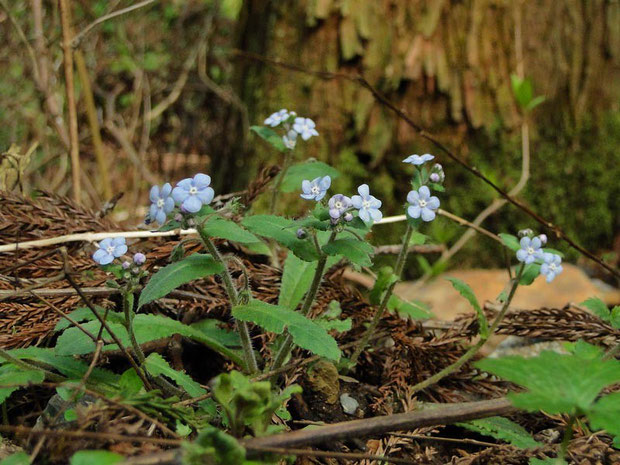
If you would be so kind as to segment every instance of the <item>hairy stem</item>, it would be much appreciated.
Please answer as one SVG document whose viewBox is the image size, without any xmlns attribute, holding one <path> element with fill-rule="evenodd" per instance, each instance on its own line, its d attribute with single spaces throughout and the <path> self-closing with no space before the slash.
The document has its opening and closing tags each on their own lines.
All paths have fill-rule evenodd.
<svg viewBox="0 0 620 465">
<path fill-rule="evenodd" d="M 573 426 L 576 419 L 575 415 L 570 415 L 563 437 L 558 456 L 559 459 L 564 460 L 566 456 L 569 444 L 572 437 L 573 431 Z"/>
<path fill-rule="evenodd" d="M 354 366 L 357 362 L 358 358 L 366 347 L 372 335 L 375 331 L 387 307 L 389 301 L 392 296 L 396 283 L 401 279 L 401 275 L 405 264 L 408 253 L 409 245 L 413 231 L 413 227 L 408 223 L 407 228 L 404 236 L 403 241 L 395 266 L 395 275 L 399 278 L 392 283 L 391 283 L 385 293 L 378 309 L 373 318 L 370 325 L 360 340 L 351 358 L 351 365 Z"/>
<path fill-rule="evenodd" d="M 134 295 L 129 291 L 125 291 L 123 294 L 123 308 L 125 319 L 125 325 L 133 348 L 139 364 L 143 365 L 145 360 L 145 356 L 143 351 L 135 336 L 133 325 L 134 312 L 133 311 Z"/>
<path fill-rule="evenodd" d="M 232 307 L 238 305 L 239 298 L 238 293 L 234 285 L 229 269 L 221 255 L 203 228 L 199 227 L 198 231 L 203 244 L 215 260 L 223 266 L 224 271 L 221 275 Z M 250 374 L 254 374 L 258 372 L 258 365 L 252 345 L 249 329 L 247 323 L 242 321 L 237 320 L 238 329 L 243 351 L 246 368 Z"/>
<path fill-rule="evenodd" d="M 270 213 L 273 214 L 275 213 L 277 207 L 277 203 L 279 195 L 280 187 L 289 167 L 292 156 L 292 150 L 288 150 L 285 155 L 283 163 L 281 172 L 278 174 L 272 193 L 270 208 Z"/>
<path fill-rule="evenodd" d="M 306 316 L 310 310 L 321 284 L 327 261 L 328 255 L 326 254 L 319 248 L 320 256 L 314 276 L 309 290 L 302 305 L 301 313 Z M 293 338 L 291 334 L 287 332 L 284 340 L 279 350 L 276 354 L 273 363 L 271 367 L 271 371 L 279 369 L 283 364 L 293 348 Z M 328 243 L 332 242 L 335 238 L 337 233 L 333 231 L 328 241 Z"/>
<path fill-rule="evenodd" d="M 455 362 L 429 378 L 411 387 L 412 393 L 420 391 L 438 382 L 445 377 L 458 370 L 476 355 L 494 333 L 498 327 L 505 315 L 514 296 L 525 267 L 522 263 L 513 282 L 509 294 L 500 311 L 490 327 L 486 337 L 481 336 L 479 341 L 473 346 Z"/>
</svg>

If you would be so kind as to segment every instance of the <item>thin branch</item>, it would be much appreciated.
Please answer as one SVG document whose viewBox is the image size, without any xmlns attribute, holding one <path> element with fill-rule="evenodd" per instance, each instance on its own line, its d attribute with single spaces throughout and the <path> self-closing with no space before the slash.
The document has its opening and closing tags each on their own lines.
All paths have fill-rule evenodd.
<svg viewBox="0 0 620 465">
<path fill-rule="evenodd" d="M 158 0 L 145 0 L 141 2 L 119 10 L 113 12 L 98 18 L 87 26 L 77 34 L 75 36 L 70 44 L 72 48 L 77 48 L 88 33 L 94 28 L 100 24 L 106 21 L 130 12 L 149 5 L 157 1 Z"/>
<path fill-rule="evenodd" d="M 290 455 L 342 459 L 351 461 L 356 460 L 367 460 L 397 464 L 414 465 L 418 464 L 420 462 L 406 459 L 369 454 L 350 452 L 323 451 L 307 449 L 285 448 L 263 447 L 259 448 L 253 449 L 254 452 L 261 452 L 285 456 Z"/>
<path fill-rule="evenodd" d="M 519 200 L 515 198 L 498 186 L 489 178 L 480 172 L 478 168 L 470 165 L 440 141 L 432 134 L 415 122 L 403 111 L 372 85 L 360 74 L 351 74 L 334 72 L 311 70 L 279 60 L 240 50 L 233 50 L 233 54 L 241 58 L 252 60 L 327 80 L 336 79 L 343 79 L 355 82 L 368 90 L 379 103 L 393 112 L 418 134 L 422 138 L 428 141 L 452 160 L 496 191 L 499 195 L 518 208 L 543 226 L 551 230 L 557 238 L 565 241 L 570 246 L 601 266 L 616 278 L 620 279 L 620 270 L 612 267 L 580 245 L 570 237 L 558 226 L 543 217 Z"/>
<path fill-rule="evenodd" d="M 71 31 L 71 11 L 70 0 L 59 0 L 63 40 L 63 47 L 65 83 L 69 121 L 70 151 L 70 155 L 72 171 L 72 178 L 73 196 L 76 202 L 80 203 L 81 199 L 80 165 L 77 113 L 75 98 L 73 61 L 73 51 L 71 47 L 72 32 Z"/>
</svg>

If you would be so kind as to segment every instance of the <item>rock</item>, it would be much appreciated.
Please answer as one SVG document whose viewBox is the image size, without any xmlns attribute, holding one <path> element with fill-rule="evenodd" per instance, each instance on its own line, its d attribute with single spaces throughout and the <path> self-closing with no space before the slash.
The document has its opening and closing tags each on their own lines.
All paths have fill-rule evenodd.
<svg viewBox="0 0 620 465">
<path fill-rule="evenodd" d="M 343 393 L 340 397 L 340 402 L 344 412 L 349 415 L 354 415 L 357 410 L 359 406 L 359 402 L 355 398 L 351 397 L 348 393 Z"/>
<path fill-rule="evenodd" d="M 420 300 L 430 305 L 436 317 L 443 320 L 453 320 L 458 314 L 473 312 L 469 304 L 452 286 L 445 278 L 452 277 L 460 279 L 470 285 L 481 304 L 487 300 L 494 300 L 508 283 L 508 276 L 505 269 L 474 269 L 470 270 L 455 270 L 444 273 L 428 283 L 420 285 L 416 282 L 406 282 L 397 284 L 395 292 L 402 298 L 409 300 Z M 532 285 L 519 287 L 511 305 L 518 308 L 530 309 L 544 307 L 560 308 L 570 302 L 579 303 L 591 297 L 599 297 L 609 305 L 620 304 L 620 290 L 612 288 L 588 277 L 580 268 L 570 264 L 563 264 L 564 271 L 550 284 L 542 277 L 537 278 Z"/>
<path fill-rule="evenodd" d="M 327 404 L 335 404 L 338 400 L 338 395 L 340 390 L 339 375 L 338 371 L 335 365 L 326 361 L 322 360 L 313 365 L 313 366 L 307 375 L 307 379 L 310 390 L 316 393 L 320 393 Z"/>
</svg>

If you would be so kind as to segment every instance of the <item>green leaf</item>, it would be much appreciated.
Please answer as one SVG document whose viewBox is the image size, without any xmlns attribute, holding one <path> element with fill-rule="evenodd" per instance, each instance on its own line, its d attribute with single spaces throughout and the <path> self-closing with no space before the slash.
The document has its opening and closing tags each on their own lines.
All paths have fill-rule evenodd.
<svg viewBox="0 0 620 465">
<path fill-rule="evenodd" d="M 159 315 L 147 314 L 137 314 L 133 321 L 133 325 L 135 336 L 139 344 L 170 337 L 176 333 L 201 343 L 243 367 L 243 362 L 237 351 L 231 350 L 218 340 L 199 330 L 167 317 Z M 58 355 L 79 355 L 93 352 L 95 348 L 95 343 L 82 332 L 76 328 L 69 328 L 58 338 L 55 350 Z M 117 324 L 109 324 L 112 330 L 126 347 L 130 346 L 130 341 L 124 326 Z M 100 325 L 98 321 L 84 323 L 83 327 L 93 333 L 98 332 Z M 103 351 L 118 350 L 117 344 L 109 344 L 103 347 Z M 106 329 L 103 336 L 110 339 Z"/>
<path fill-rule="evenodd" d="M 543 445 L 536 441 L 527 430 L 520 425 L 504 417 L 490 417 L 484 419 L 474 420 L 464 423 L 457 423 L 457 425 L 472 431 L 486 436 L 490 436 L 496 439 L 505 441 L 513 445 L 522 449 L 527 449 L 539 447 Z"/>
<path fill-rule="evenodd" d="M 164 296 L 176 288 L 193 280 L 223 272 L 223 266 L 215 261 L 210 255 L 200 254 L 193 254 L 178 262 L 173 263 L 161 269 L 152 276 L 147 284 L 142 291 L 139 299 L 138 308 Z"/>
<path fill-rule="evenodd" d="M 29 347 L 24 349 L 15 349 L 8 351 L 12 356 L 22 360 L 30 360 L 54 369 L 70 379 L 78 380 L 82 378 L 89 368 L 89 364 L 83 361 L 75 359 L 69 356 L 64 356 L 57 354 L 55 349 L 49 348 Z M 92 384 L 115 386 L 118 381 L 119 376 L 105 369 L 99 368 L 94 368 L 91 373 L 88 379 Z"/>
<path fill-rule="evenodd" d="M 233 221 L 214 215 L 206 221 L 202 229 L 211 237 L 224 239 L 243 244 L 247 244 L 259 242 L 261 241 L 253 234 L 240 227 L 238 224 Z"/>
<path fill-rule="evenodd" d="M 320 161 L 308 161 L 306 162 L 293 165 L 288 170 L 281 184 L 280 190 L 283 192 L 290 192 L 301 191 L 302 180 L 312 180 L 318 177 L 329 176 L 331 177 L 332 181 L 340 176 L 340 172 L 336 169 Z"/>
<path fill-rule="evenodd" d="M 526 110 L 529 111 L 533 110 L 533 109 L 541 104 L 546 100 L 545 96 L 535 96 L 526 106 Z"/>
<path fill-rule="evenodd" d="M 424 320 L 434 317 L 428 306 L 419 301 L 408 302 L 393 294 L 388 301 L 387 308 L 391 311 L 396 311 L 402 317 L 406 317 L 413 320 Z"/>
<path fill-rule="evenodd" d="M 30 384 L 37 384 L 43 382 L 45 378 L 44 373 L 39 370 L 23 370 L 12 365 L 5 365 L 0 368 L 0 404 L 4 402 L 11 394 L 19 389 L 19 386 L 26 386 Z M 1 386 L 14 385 L 10 387 L 3 387 Z"/>
<path fill-rule="evenodd" d="M 322 247 L 324 253 L 332 256 L 341 255 L 345 257 L 353 263 L 362 266 L 368 266 L 373 265 L 370 256 L 374 250 L 371 245 L 354 238 L 344 238 L 340 239 L 336 239 Z"/>
<path fill-rule="evenodd" d="M 278 301 L 278 305 L 291 310 L 295 310 L 310 287 L 317 267 L 318 262 L 310 262 L 302 260 L 293 254 L 288 254 L 284 264 L 279 297 Z"/>
<path fill-rule="evenodd" d="M 206 393 L 207 391 L 203 388 L 187 374 L 173 369 L 163 357 L 155 352 L 149 355 L 145 360 L 145 366 L 150 375 L 157 376 L 163 375 L 173 380 L 177 385 L 185 390 L 191 397 L 197 397 Z"/>
<path fill-rule="evenodd" d="M 96 318 L 94 314 L 88 307 L 80 307 L 68 314 L 73 320 L 78 322 L 95 320 Z M 107 322 L 117 322 L 121 323 L 124 322 L 124 315 L 120 312 L 115 312 L 109 311 L 107 315 Z M 67 328 L 72 325 L 67 319 L 61 318 L 57 323 L 54 329 L 56 331 L 60 331 Z M 95 308 L 102 316 L 105 312 L 105 308 L 95 305 Z"/>
<path fill-rule="evenodd" d="M 138 393 L 142 390 L 144 386 L 142 381 L 134 369 L 130 368 L 123 373 L 120 378 L 119 383 L 119 387 L 123 397 L 130 397 Z"/>
<path fill-rule="evenodd" d="M 344 320 L 318 318 L 314 321 L 327 331 L 335 330 L 340 333 L 349 331 L 352 327 L 352 319 L 348 318 Z"/>
<path fill-rule="evenodd" d="M 516 236 L 504 233 L 499 233 L 499 235 L 502 240 L 502 241 L 507 247 L 515 252 L 519 250 L 521 247 L 519 241 L 519 240 Z"/>
<path fill-rule="evenodd" d="M 340 360 L 340 351 L 336 342 L 320 325 L 299 313 L 280 306 L 273 305 L 257 300 L 253 300 L 246 305 L 238 306 L 232 309 L 233 316 L 238 319 L 255 323 L 268 331 L 280 334 L 287 328 L 295 343 L 300 347 L 320 356 L 336 361 Z"/>
<path fill-rule="evenodd" d="M 604 321 L 606 322 L 610 322 L 611 316 L 610 312 L 607 306 L 601 299 L 596 297 L 593 297 L 586 300 L 579 305 L 585 307 Z"/>
<path fill-rule="evenodd" d="M 281 136 L 271 129 L 263 126 L 251 126 L 250 129 L 251 130 L 277 150 L 281 152 L 285 152 L 288 150 L 283 141 Z"/>
<path fill-rule="evenodd" d="M 529 285 L 533 283 L 536 278 L 540 275 L 540 271 L 541 265 L 536 263 L 533 263 L 526 265 L 520 280 L 519 283 L 521 285 Z"/>
<path fill-rule="evenodd" d="M 373 287 L 369 294 L 369 300 L 372 305 L 379 305 L 382 297 L 384 293 L 389 287 L 393 283 L 398 281 L 399 278 L 393 272 L 393 267 L 385 266 L 378 271 L 374 286 Z"/>
<path fill-rule="evenodd" d="M 489 337 L 489 327 L 487 319 L 471 287 L 462 280 L 455 278 L 447 278 L 451 283 L 455 290 L 456 290 L 469 302 L 476 312 L 478 317 L 480 336 L 485 339 Z"/>
<path fill-rule="evenodd" d="M 592 427 L 596 429 L 602 429 L 616 438 L 614 443 L 618 444 L 620 440 L 620 392 L 615 392 L 599 399 L 592 407 L 587 416 Z"/>
<path fill-rule="evenodd" d="M 20 451 L 2 459 L 0 462 L 0 465 L 30 465 L 30 460 L 29 456 L 26 452 Z"/>
<path fill-rule="evenodd" d="M 293 229 L 295 222 L 279 216 L 271 215 L 254 215 L 244 218 L 242 223 L 247 229 L 260 236 L 275 240 L 276 241 L 290 250 L 297 256 L 303 260 L 308 261 L 318 260 L 318 254 L 314 247 L 309 241 L 298 239 Z"/>
<path fill-rule="evenodd" d="M 114 465 L 121 462 L 123 460 L 123 456 L 112 452 L 101 450 L 84 450 L 78 452 L 73 455 L 70 461 L 70 465 Z"/>
<path fill-rule="evenodd" d="M 534 358 L 526 358 L 514 356 L 497 359 L 485 359 L 474 363 L 477 367 L 526 388 L 526 392 L 516 394 L 512 393 L 508 395 L 515 406 L 530 411 L 543 410 L 551 414 L 565 413 L 576 414 L 587 412 L 602 389 L 620 381 L 620 360 L 601 360 L 600 355 L 592 358 L 592 352 L 587 350 L 588 358 L 581 357 L 578 353 L 564 354 L 546 351 Z"/>
<path fill-rule="evenodd" d="M 611 313 L 610 322 L 613 327 L 617 329 L 620 329 L 620 306 L 616 306 L 612 309 Z"/>
</svg>

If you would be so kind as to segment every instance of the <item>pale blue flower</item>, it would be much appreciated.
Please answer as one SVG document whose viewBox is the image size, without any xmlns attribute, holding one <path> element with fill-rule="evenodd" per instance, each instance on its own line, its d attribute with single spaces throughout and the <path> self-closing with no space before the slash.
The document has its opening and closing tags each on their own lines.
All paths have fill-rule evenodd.
<svg viewBox="0 0 620 465">
<path fill-rule="evenodd" d="M 134 255 L 133 260 L 134 264 L 138 265 L 139 266 L 143 265 L 146 261 L 146 256 L 142 253 L 139 252 Z"/>
<path fill-rule="evenodd" d="M 265 118 L 264 124 L 272 127 L 276 127 L 289 118 L 290 115 L 287 109 L 282 109 L 272 114 L 266 119 Z"/>
<path fill-rule="evenodd" d="M 369 193 L 369 188 L 367 184 L 363 184 L 358 187 L 358 195 L 354 195 L 351 200 L 354 207 L 359 210 L 358 216 L 365 222 L 376 222 L 382 220 L 382 213 L 379 209 L 382 205 L 381 201 Z"/>
<path fill-rule="evenodd" d="M 309 139 L 313 136 L 317 136 L 319 135 L 315 127 L 314 121 L 309 118 L 297 117 L 294 121 L 293 128 L 302 138 L 305 141 Z"/>
<path fill-rule="evenodd" d="M 431 196 L 429 188 L 426 186 L 422 186 L 417 191 L 413 190 L 408 193 L 407 202 L 410 204 L 407 210 L 410 217 L 416 219 L 421 217 L 423 221 L 428 222 L 432 221 L 436 215 L 435 211 L 440 207 L 440 200 L 435 196 Z"/>
<path fill-rule="evenodd" d="M 421 155 L 413 154 L 402 161 L 405 163 L 409 163 L 418 166 L 422 165 L 426 162 L 434 159 L 435 157 L 433 155 L 429 154 L 425 154 Z"/>
<path fill-rule="evenodd" d="M 329 213 L 331 218 L 335 220 L 339 219 L 341 215 L 347 211 L 351 206 L 351 199 L 343 194 L 336 194 L 329 199 L 328 203 Z"/>
<path fill-rule="evenodd" d="M 287 134 L 283 136 L 283 142 L 286 147 L 291 150 L 295 148 L 297 140 L 297 136 L 298 136 L 297 132 L 293 130 L 289 130 Z"/>
<path fill-rule="evenodd" d="M 536 237 L 532 238 L 525 236 L 520 239 L 521 250 L 520 248 L 516 254 L 518 260 L 527 264 L 531 264 L 537 259 L 542 258 L 542 252 L 541 248 L 542 244 L 540 238 Z"/>
<path fill-rule="evenodd" d="M 169 183 L 165 183 L 160 189 L 157 185 L 153 186 L 150 191 L 150 197 L 151 205 L 149 213 L 149 217 L 150 221 L 155 221 L 161 225 L 165 223 L 168 214 L 173 210 L 175 205 L 172 196 L 171 198 L 172 187 Z"/>
<path fill-rule="evenodd" d="M 211 177 L 205 174 L 199 173 L 192 178 L 188 178 L 181 180 L 172 191 L 172 196 L 175 202 L 186 212 L 195 213 L 199 211 L 203 205 L 208 205 L 214 199 L 214 190 L 210 187 Z"/>
<path fill-rule="evenodd" d="M 322 177 L 318 177 L 311 181 L 305 179 L 302 183 L 302 189 L 303 193 L 299 195 L 306 200 L 313 200 L 320 201 L 325 195 L 331 184 L 331 180 L 330 176 L 324 176 Z"/>
<path fill-rule="evenodd" d="M 106 265 L 111 263 L 116 258 L 120 257 L 127 252 L 127 247 L 125 238 L 121 237 L 116 238 L 106 238 L 99 242 L 98 246 L 99 248 L 92 256 L 93 260 L 100 265 Z"/>
<path fill-rule="evenodd" d="M 562 265 L 561 264 L 562 260 L 560 256 L 556 254 L 548 253 L 543 253 L 542 256 L 543 262 L 540 269 L 540 273 L 545 276 L 548 283 L 552 282 L 555 277 L 563 271 Z"/>
</svg>

